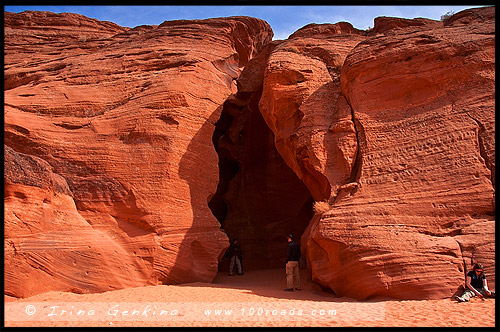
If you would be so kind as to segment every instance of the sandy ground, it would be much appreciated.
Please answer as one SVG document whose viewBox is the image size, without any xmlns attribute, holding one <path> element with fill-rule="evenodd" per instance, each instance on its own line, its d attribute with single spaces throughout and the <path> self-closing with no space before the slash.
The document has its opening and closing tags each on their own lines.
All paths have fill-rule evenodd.
<svg viewBox="0 0 500 332">
<path fill-rule="evenodd" d="M 206 327 L 291 326 L 322 327 L 326 326 L 365 327 L 495 327 L 495 299 L 473 299 L 467 303 L 458 303 L 451 299 L 429 300 L 407 300 L 379 299 L 360 301 L 348 298 L 339 298 L 312 283 L 306 271 L 302 270 L 302 291 L 284 292 L 285 281 L 284 270 L 248 271 L 244 276 L 228 276 L 220 272 L 213 283 L 197 283 L 140 287 L 95 294 L 77 294 L 61 292 L 50 292 L 23 299 L 16 299 L 5 295 L 5 326 L 156 326 Z"/>
</svg>

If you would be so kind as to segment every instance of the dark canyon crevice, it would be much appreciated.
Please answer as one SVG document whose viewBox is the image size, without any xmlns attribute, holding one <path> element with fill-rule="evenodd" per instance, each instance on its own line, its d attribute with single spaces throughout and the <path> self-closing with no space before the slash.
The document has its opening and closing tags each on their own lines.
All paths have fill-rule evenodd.
<svg viewBox="0 0 500 332">
<path fill-rule="evenodd" d="M 243 86 L 239 81 L 239 92 L 229 97 L 224 104 L 221 116 L 214 131 L 213 142 L 219 157 L 219 181 L 216 193 L 209 202 L 209 207 L 230 239 L 238 238 L 243 251 L 243 265 L 246 270 L 284 267 L 287 246 L 286 235 L 292 233 L 299 239 L 313 216 L 313 198 L 305 185 L 287 165 L 275 147 L 274 136 L 261 114 L 258 105 L 262 92 L 262 79 L 258 80 Z M 244 69 L 250 72 L 263 72 L 265 62 L 255 61 Z M 219 271 L 227 270 L 227 262 L 223 261 L 219 265 Z"/>
</svg>

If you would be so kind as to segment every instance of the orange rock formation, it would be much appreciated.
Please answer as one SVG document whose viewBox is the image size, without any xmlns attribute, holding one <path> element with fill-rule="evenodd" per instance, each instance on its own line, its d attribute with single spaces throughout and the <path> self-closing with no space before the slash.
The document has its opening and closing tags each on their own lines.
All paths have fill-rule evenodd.
<svg viewBox="0 0 500 332">
<path fill-rule="evenodd" d="M 236 89 L 236 80 L 244 66 L 273 36 L 267 22 L 247 17 L 198 21 L 174 21 L 155 26 L 126 29 L 77 15 L 28 12 L 19 14 L 6 13 L 5 160 L 5 242 L 6 260 L 5 287 L 8 294 L 23 297 L 51 290 L 94 292 L 149 284 L 212 281 L 217 272 L 218 260 L 228 245 L 228 239 L 207 204 L 216 191 L 218 176 L 218 158 L 212 142 L 212 135 L 224 102 Z M 79 35 L 81 27 L 92 29 L 88 34 Z"/>
<path fill-rule="evenodd" d="M 292 232 L 300 239 L 307 266 L 315 282 L 332 289 L 338 295 L 364 299 L 377 296 L 411 299 L 444 298 L 458 291 L 472 262 L 483 262 L 491 289 L 495 286 L 494 245 L 495 128 L 494 123 L 495 8 L 488 7 L 463 11 L 442 22 L 425 19 L 376 18 L 373 30 L 359 31 L 346 22 L 305 26 L 283 41 L 272 41 L 272 30 L 266 22 L 255 18 L 239 17 L 189 21 L 168 21 L 158 26 L 142 26 L 131 29 L 77 15 L 42 12 L 5 13 L 5 176 L 5 293 L 21 298 L 48 291 L 96 292 L 151 284 L 213 281 L 230 238 L 238 237 L 243 247 L 245 269 L 282 267 L 286 246 L 285 235 Z"/>
</svg>

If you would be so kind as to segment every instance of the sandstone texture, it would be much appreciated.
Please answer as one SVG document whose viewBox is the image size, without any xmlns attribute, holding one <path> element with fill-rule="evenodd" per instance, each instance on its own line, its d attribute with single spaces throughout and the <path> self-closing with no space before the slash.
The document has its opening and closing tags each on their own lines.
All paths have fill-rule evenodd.
<svg viewBox="0 0 500 332">
<path fill-rule="evenodd" d="M 305 184 L 316 201 L 321 201 L 329 198 L 339 185 L 343 184 L 351 178 L 358 149 L 356 135 L 351 110 L 340 89 L 340 71 L 347 55 L 357 44 L 365 39 L 364 33 L 355 29 L 347 22 L 333 25 L 307 26 L 291 35 L 289 39 L 276 47 L 270 56 L 265 70 L 263 94 L 259 104 L 263 115 L 274 134 L 276 147 L 288 164 Z"/>
<path fill-rule="evenodd" d="M 122 27 L 75 14 L 56 14 L 45 12 L 5 13 L 4 200 L 5 294 L 21 298 L 48 291 L 97 292 L 137 286 L 212 280 L 226 261 L 223 256 L 231 238 L 238 238 L 243 248 L 245 269 L 284 267 L 287 233 L 292 233 L 300 240 L 305 264 L 314 281 L 340 295 L 362 300 L 379 296 L 406 299 L 433 299 L 450 297 L 461 290 L 466 273 L 476 261 L 484 264 L 490 289 L 495 289 L 495 7 L 483 7 L 460 12 L 444 21 L 376 17 L 373 30 L 361 31 L 346 22 L 307 25 L 281 41 L 272 41 L 273 32 L 267 23 L 256 18 L 240 17 L 187 21 L 167 21 L 157 26 Z"/>
<path fill-rule="evenodd" d="M 397 20 L 390 24 L 385 20 L 375 20 L 374 35 L 357 45 L 346 58 L 340 73 L 341 90 L 351 108 L 357 135 L 358 150 L 356 175 L 350 179 L 355 183 L 329 197 L 331 209 L 313 220 L 303 238 L 314 278 L 339 294 L 363 299 L 375 296 L 387 296 L 397 298 L 433 298 L 450 296 L 463 284 L 464 274 L 476 262 L 482 262 L 489 276 L 489 287 L 495 288 L 494 156 L 495 31 L 494 8 L 467 10 L 436 27 L 436 22 L 414 24 L 405 20 Z"/>
<path fill-rule="evenodd" d="M 273 36 L 267 22 L 245 17 L 196 21 L 170 21 L 160 25 L 127 29 L 77 15 L 26 12 L 19 14 L 6 13 L 5 42 L 5 259 L 5 289 L 7 294 L 24 297 L 51 290 L 93 292 L 150 284 L 198 281 L 212 281 L 217 272 L 218 260 L 228 245 L 228 239 L 207 204 L 216 191 L 218 176 L 218 158 L 212 143 L 213 129 L 221 114 L 223 102 L 236 90 L 236 79 L 244 66 Z"/>
</svg>

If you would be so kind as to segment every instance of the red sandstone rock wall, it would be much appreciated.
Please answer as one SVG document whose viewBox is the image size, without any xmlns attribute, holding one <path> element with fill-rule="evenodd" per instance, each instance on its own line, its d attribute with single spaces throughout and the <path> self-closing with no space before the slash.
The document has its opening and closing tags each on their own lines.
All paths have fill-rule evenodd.
<svg viewBox="0 0 500 332">
<path fill-rule="evenodd" d="M 359 152 L 357 159 L 359 166 L 354 189 L 330 197 L 331 209 L 314 219 L 303 239 L 314 280 L 333 289 L 338 294 L 364 299 L 375 296 L 386 296 L 398 298 L 435 298 L 452 296 L 463 283 L 465 271 L 475 262 L 482 262 L 488 272 L 490 288 L 495 285 L 494 156 L 495 27 L 493 7 L 466 11 L 444 22 L 401 20 L 376 20 L 371 36 L 354 47 L 345 60 L 340 73 L 341 90 L 352 110 L 357 134 Z"/>
<path fill-rule="evenodd" d="M 255 258 L 279 262 L 279 243 L 258 246 L 257 236 L 272 240 L 274 235 L 289 229 L 299 232 L 308 224 L 300 241 L 313 279 L 339 295 L 363 299 L 378 296 L 401 298 L 440 298 L 450 296 L 463 284 L 465 271 L 476 261 L 484 263 L 491 289 L 495 287 L 494 248 L 495 127 L 494 122 L 495 60 L 494 7 L 461 11 L 444 22 L 422 19 L 376 18 L 373 30 L 360 31 L 345 23 L 304 26 L 284 41 L 271 42 L 272 31 L 264 21 L 250 18 L 236 18 L 172 22 L 129 29 L 75 15 L 40 13 L 5 14 L 5 288 L 8 295 L 27 296 L 51 290 L 90 292 L 149 284 L 212 280 L 228 240 L 211 211 L 220 218 L 229 235 L 246 241 Z M 234 176 L 219 175 L 218 164 L 228 158 L 239 165 Z M 319 203 L 313 218 L 300 207 L 307 205 L 309 194 Z M 224 114 L 232 114 L 231 123 L 219 134 L 215 125 Z M 216 207 L 230 203 L 226 214 Z M 294 225 L 274 222 L 286 219 Z"/>
<path fill-rule="evenodd" d="M 307 186 L 315 200 L 319 201 L 327 199 L 332 195 L 336 195 L 340 185 L 346 183 L 351 178 L 358 149 L 356 135 L 350 107 L 340 90 L 340 72 L 346 56 L 357 44 L 365 39 L 364 33 L 355 29 L 347 22 L 333 25 L 313 25 L 307 26 L 293 34 L 290 38 L 275 48 L 269 58 L 264 76 L 264 87 L 259 106 L 263 115 L 274 134 L 276 147 L 287 163 Z"/>
<path fill-rule="evenodd" d="M 220 116 L 223 102 L 236 90 L 235 80 L 244 66 L 273 37 L 269 25 L 261 20 L 246 17 L 197 21 L 180 21 L 129 29 L 75 15 L 28 12 L 19 14 L 6 13 L 5 48 L 5 114 L 5 288 L 7 294 L 23 297 L 50 290 L 92 292 L 151 284 L 214 280 L 219 258 L 229 243 L 207 204 L 216 189 L 218 176 L 217 157 L 211 141 L 214 125 Z"/>
</svg>

